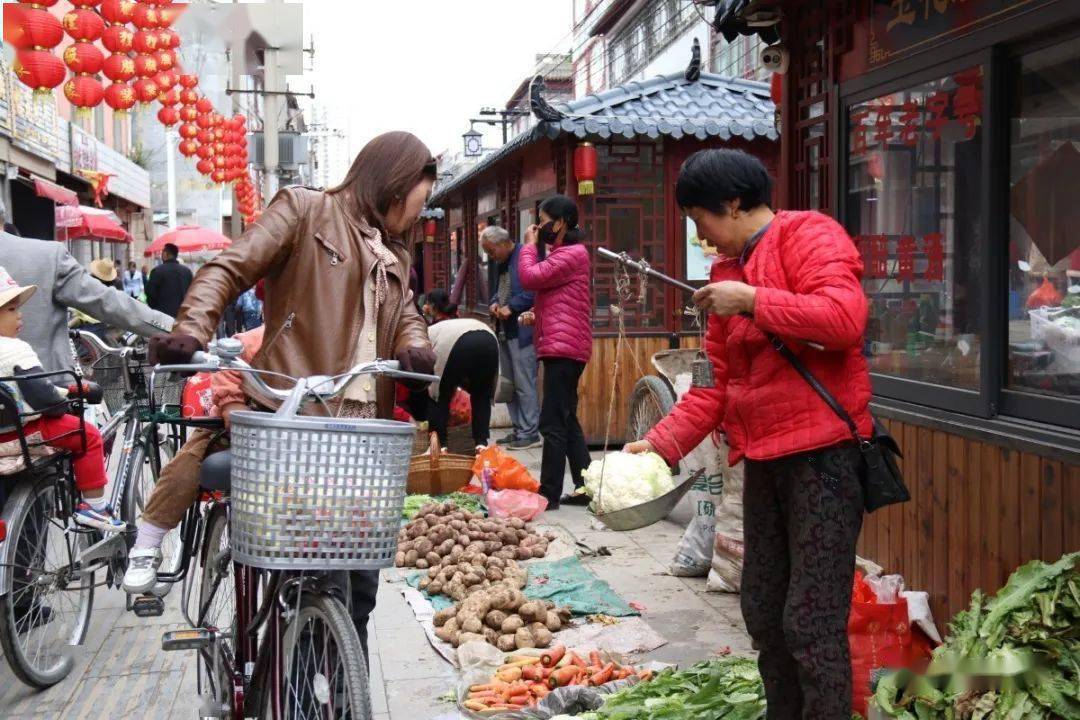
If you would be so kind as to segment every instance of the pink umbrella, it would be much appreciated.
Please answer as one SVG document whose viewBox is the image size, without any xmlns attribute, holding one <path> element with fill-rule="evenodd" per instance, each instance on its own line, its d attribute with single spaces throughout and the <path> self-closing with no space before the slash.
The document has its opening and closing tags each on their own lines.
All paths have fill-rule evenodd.
<svg viewBox="0 0 1080 720">
<path fill-rule="evenodd" d="M 159 254 L 167 243 L 176 245 L 180 253 L 192 253 L 215 250 L 222 250 L 228 248 L 231 244 L 231 240 L 227 237 L 216 231 L 196 226 L 182 226 L 161 235 L 150 244 L 144 252 L 144 256 L 149 257 Z"/>
</svg>

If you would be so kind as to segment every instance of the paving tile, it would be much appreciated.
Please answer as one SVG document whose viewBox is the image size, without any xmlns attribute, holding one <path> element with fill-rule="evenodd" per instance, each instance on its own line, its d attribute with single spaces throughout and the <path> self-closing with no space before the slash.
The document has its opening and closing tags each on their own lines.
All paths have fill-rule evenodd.
<svg viewBox="0 0 1080 720">
<path fill-rule="evenodd" d="M 387 701 L 385 683 L 383 679 L 381 661 L 379 655 L 375 654 L 370 661 L 370 668 L 369 683 L 371 699 L 372 711 L 376 716 L 388 713 L 389 709 Z"/>
<path fill-rule="evenodd" d="M 125 718 L 141 717 L 146 718 L 158 718 L 173 717 L 173 707 L 179 694 L 184 669 L 173 669 L 166 672 L 151 672 L 126 676 L 120 681 L 114 676 L 93 676 L 85 678 L 75 690 L 72 702 L 61 717 L 65 720 L 81 720 L 94 717 Z"/>
<path fill-rule="evenodd" d="M 87 677 L 119 676 L 142 673 L 157 673 L 182 670 L 186 663 L 194 661 L 194 653 L 187 651 L 164 652 L 161 648 L 162 633 L 169 629 L 179 629 L 184 626 L 177 625 L 171 626 L 145 625 L 133 627 L 117 627 L 112 630 L 102 648 L 87 671 Z"/>
<path fill-rule="evenodd" d="M 403 680 L 390 680 L 386 683 L 390 720 L 427 720 L 444 713 L 454 712 L 454 705 L 437 700 L 454 686 L 452 676 L 438 676 Z"/>
</svg>

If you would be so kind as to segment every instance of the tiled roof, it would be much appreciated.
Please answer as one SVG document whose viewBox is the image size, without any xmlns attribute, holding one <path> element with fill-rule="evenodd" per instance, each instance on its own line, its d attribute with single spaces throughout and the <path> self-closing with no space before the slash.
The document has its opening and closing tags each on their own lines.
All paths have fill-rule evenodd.
<svg viewBox="0 0 1080 720">
<path fill-rule="evenodd" d="M 664 135 L 677 139 L 685 137 L 753 140 L 757 138 L 780 139 L 775 127 L 775 107 L 770 98 L 769 86 L 765 83 L 701 73 L 699 81 L 687 81 L 682 72 L 641 81 L 632 81 L 603 92 L 553 106 L 565 116 L 561 121 L 544 121 L 485 157 L 468 171 L 438 189 L 431 202 L 437 204 L 453 191 L 517 150 L 543 137 L 554 139 L 564 134 L 584 139 L 620 137 L 631 139 L 642 136 L 654 139 Z"/>
</svg>

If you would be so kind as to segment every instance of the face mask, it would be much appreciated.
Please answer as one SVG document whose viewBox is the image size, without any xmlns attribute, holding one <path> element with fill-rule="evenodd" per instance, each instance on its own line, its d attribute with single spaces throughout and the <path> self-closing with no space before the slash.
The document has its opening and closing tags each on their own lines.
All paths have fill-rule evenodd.
<svg viewBox="0 0 1080 720">
<path fill-rule="evenodd" d="M 538 235 L 540 242 L 547 244 L 554 244 L 559 234 L 554 229 L 554 222 L 549 222 L 539 228 Z"/>
</svg>

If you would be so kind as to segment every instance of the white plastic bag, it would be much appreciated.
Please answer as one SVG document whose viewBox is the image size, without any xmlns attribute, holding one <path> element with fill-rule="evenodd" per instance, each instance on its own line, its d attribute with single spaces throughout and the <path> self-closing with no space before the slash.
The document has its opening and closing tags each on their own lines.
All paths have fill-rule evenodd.
<svg viewBox="0 0 1080 720">
<path fill-rule="evenodd" d="M 723 490 L 720 503 L 715 520 L 714 543 L 712 565 L 707 581 L 706 590 L 714 592 L 724 592 L 739 593 L 741 586 L 741 577 L 744 552 L 743 529 L 743 505 L 742 501 L 744 473 L 744 465 L 740 463 L 734 467 L 728 467 L 727 461 L 729 449 L 726 443 L 721 443 L 719 450 L 719 462 L 723 477 Z"/>
<path fill-rule="evenodd" d="M 708 574 L 712 565 L 716 513 L 721 500 L 723 477 L 720 467 L 719 446 L 711 433 L 701 444 L 685 457 L 681 464 L 682 472 L 687 475 L 692 475 L 700 470 L 704 470 L 703 476 L 696 481 L 688 493 L 688 497 L 694 509 L 694 513 L 678 545 L 676 553 L 669 567 L 671 575 L 685 577 L 702 577 Z"/>
</svg>

